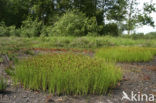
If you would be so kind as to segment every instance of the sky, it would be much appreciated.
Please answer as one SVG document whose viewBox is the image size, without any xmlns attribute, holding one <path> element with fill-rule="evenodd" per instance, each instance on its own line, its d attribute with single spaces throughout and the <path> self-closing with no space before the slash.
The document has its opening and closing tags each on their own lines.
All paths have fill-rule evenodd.
<svg viewBox="0 0 156 103">
<path fill-rule="evenodd" d="M 142 26 L 144 27 L 137 28 L 136 31 L 138 33 L 143 33 L 154 32 L 155 31 L 156 33 L 156 26 L 155 28 L 148 26 Z M 150 2 L 150 0 L 138 0 L 140 8 L 144 7 L 143 6 L 143 3 L 148 2 Z M 152 13 L 151 16 L 152 16 L 154 21 L 155 21 L 155 26 L 156 24 L 156 13 Z M 153 0 L 153 3 L 156 3 L 156 0 Z"/>
</svg>

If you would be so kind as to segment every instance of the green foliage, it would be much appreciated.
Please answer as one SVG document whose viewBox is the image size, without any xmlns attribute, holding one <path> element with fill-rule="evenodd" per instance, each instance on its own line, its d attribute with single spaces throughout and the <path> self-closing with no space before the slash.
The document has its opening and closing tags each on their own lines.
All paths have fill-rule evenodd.
<svg viewBox="0 0 156 103">
<path fill-rule="evenodd" d="M 156 49 L 152 48 L 148 48 L 136 47 L 107 47 L 109 48 L 105 48 L 97 50 L 96 55 L 97 57 L 106 59 L 106 60 L 110 61 L 125 62 L 143 62 L 141 61 L 145 62 L 150 60 L 153 59 L 156 54 Z"/>
<path fill-rule="evenodd" d="M 96 48 L 110 46 L 137 46 L 152 47 L 156 47 L 156 43 L 155 39 L 151 38 L 152 39 L 143 39 L 145 38 L 138 39 L 134 39 L 131 37 L 123 36 L 125 37 L 118 37 L 106 36 L 100 37 L 102 36 L 96 37 L 98 36 L 93 37 L 91 36 L 77 37 L 73 37 L 67 36 L 65 37 L 43 37 L 40 39 L 36 38 L 32 39 L 38 43 L 36 43 L 31 45 L 32 47 L 43 48 L 53 48 L 51 47 L 57 48 L 55 47 L 60 48 L 60 47 L 63 48 Z"/>
<path fill-rule="evenodd" d="M 41 37 L 43 37 L 50 36 L 52 33 L 52 26 L 43 26 L 41 32 Z"/>
<path fill-rule="evenodd" d="M 12 68 L 7 68 L 6 70 L 5 68 L 5 73 L 6 71 L 7 75 L 12 76 L 14 75 L 14 72 Z"/>
<path fill-rule="evenodd" d="M 74 40 L 70 43 L 70 47 L 74 47 L 83 48 L 89 48 L 89 43 L 90 43 L 89 39 L 88 39 L 84 37 L 80 37 L 82 38 L 78 38 Z"/>
<path fill-rule="evenodd" d="M 19 30 L 15 28 L 17 27 L 13 26 L 6 26 L 4 22 L 1 22 L 0 25 L 0 37 L 3 36 L 19 36 L 20 34 L 19 35 Z"/>
<path fill-rule="evenodd" d="M 103 31 L 104 35 L 118 36 L 119 36 L 119 30 L 117 24 L 113 23 L 108 23 L 110 24 L 106 24 L 104 27 Z"/>
<path fill-rule="evenodd" d="M 142 33 L 137 33 L 129 35 L 121 35 L 121 37 L 126 38 L 130 38 L 136 40 L 142 39 L 151 40 L 149 39 L 153 40 L 151 39 L 156 39 L 156 32 L 150 32 L 146 34 Z"/>
<path fill-rule="evenodd" d="M 0 26 L 0 36 L 8 36 L 8 32 L 6 27 L 4 23 L 1 23 Z"/>
<path fill-rule="evenodd" d="M 6 81 L 5 82 L 4 78 L 0 77 L 0 92 L 1 92 L 5 90 L 7 86 Z"/>
<path fill-rule="evenodd" d="M 77 16 L 69 15 L 68 14 L 69 17 L 63 19 L 67 19 L 68 23 L 65 23 L 62 28 L 63 30 L 59 30 L 62 29 L 56 26 L 56 30 L 55 34 L 48 30 L 50 34 L 55 35 L 65 35 L 61 32 L 65 29 L 63 29 L 65 26 L 67 32 L 64 34 L 68 35 L 72 35 L 77 36 L 77 34 L 80 36 L 89 34 L 90 35 L 94 35 L 98 33 L 102 34 L 98 28 L 97 25 L 100 26 L 100 25 L 105 26 L 107 22 L 113 22 L 117 23 L 121 30 L 120 31 L 124 29 L 128 30 L 128 34 L 138 26 L 147 25 L 154 26 L 153 16 L 152 18 L 150 15 L 152 12 L 156 12 L 155 5 L 154 3 L 145 3 L 143 7 L 141 8 L 137 6 L 139 6 L 137 0 L 88 0 L 86 1 L 80 0 L 36 0 L 38 1 L 33 0 L 0 0 L 0 22 L 3 21 L 5 22 L 7 27 L 10 26 L 14 25 L 16 28 L 20 28 L 22 26 L 22 22 L 28 21 L 27 18 L 32 17 L 32 21 L 38 20 L 38 23 L 42 22 L 45 25 L 43 26 L 47 26 L 51 25 L 50 28 L 52 28 L 51 26 L 57 23 L 55 23 L 62 15 L 70 13 L 69 12 L 69 10 L 78 10 L 83 13 L 76 13 Z M 35 35 L 36 36 L 40 36 L 40 32 L 35 29 L 36 28 L 38 28 L 37 23 L 33 23 L 35 24 L 34 28 L 32 25 L 32 29 L 29 34 L 28 28 L 26 28 L 21 30 L 23 34 L 26 36 L 30 37 Z M 43 35 L 48 35 L 46 30 L 45 27 L 43 31 Z M 20 30 L 17 30 L 17 36 L 19 36 L 20 32 Z M 84 13 L 85 17 L 84 17 L 80 14 Z M 72 18 L 79 18 L 73 20 Z M 86 17 L 89 18 L 86 21 Z M 61 25 L 61 22 L 57 24 Z M 70 17 L 72 17 L 71 20 L 70 19 L 69 21 Z M 121 27 L 120 25 L 125 25 Z M 2 30 L 5 32 L 4 28 Z M 69 34 L 69 33 L 73 33 L 74 34 Z M 68 28 L 66 27 L 68 24 Z M 7 35 L 3 35 L 8 36 L 8 32 Z M 144 12 L 139 12 L 142 11 Z M 12 29 L 15 27 L 11 28 Z"/>
<path fill-rule="evenodd" d="M 90 18 L 90 19 L 86 17 L 84 13 L 77 11 L 69 11 L 67 12 L 55 23 L 53 29 L 52 27 L 52 31 L 51 35 L 60 36 L 70 36 L 68 35 L 75 36 L 83 36 L 89 34 L 87 33 L 95 32 L 97 33 L 98 32 L 100 28 L 97 26 L 96 22 L 96 18 Z"/>
<path fill-rule="evenodd" d="M 107 92 L 108 88 L 111 88 L 115 86 L 117 82 L 121 79 L 122 75 L 122 74 L 119 68 L 114 65 L 113 63 L 105 62 L 105 61 L 101 59 L 91 58 L 87 56 L 77 54 L 67 53 L 61 53 L 63 54 L 57 53 L 59 54 L 55 53 L 53 54 L 49 54 L 32 57 L 25 59 L 21 61 L 17 64 L 15 66 L 15 76 L 13 76 L 16 82 L 21 82 L 25 88 L 29 88 L 35 90 L 39 90 L 48 91 L 54 94 L 74 94 L 79 95 L 96 94 L 102 94 Z"/>
<path fill-rule="evenodd" d="M 127 6 L 127 10 L 128 12 L 126 18 L 127 16 L 126 24 L 128 24 L 124 26 L 126 26 L 126 30 L 128 30 L 128 34 L 130 35 L 132 30 L 133 30 L 137 27 L 140 27 L 144 25 L 148 25 L 154 27 L 154 23 L 153 19 L 150 14 L 154 12 L 156 12 L 155 4 L 151 2 L 151 3 L 148 2 L 144 3 L 144 5 L 142 9 L 140 9 L 138 5 L 140 3 L 136 0 L 129 0 L 127 1 L 129 5 Z M 142 11 L 143 10 L 142 14 L 140 11 Z"/>
<path fill-rule="evenodd" d="M 150 39 L 154 38 L 153 39 L 155 38 L 156 40 L 156 32 L 149 32 L 151 33 L 147 33 L 145 36 L 146 38 Z"/>
<path fill-rule="evenodd" d="M 0 63 L 4 62 L 3 61 L 3 58 L 0 57 Z"/>
<path fill-rule="evenodd" d="M 128 0 L 117 0 L 112 2 L 112 0 L 108 0 L 104 2 L 111 2 L 112 3 L 111 5 L 113 6 L 106 10 L 109 12 L 106 15 L 107 15 L 107 18 L 108 20 L 115 20 L 115 21 L 119 21 L 119 22 L 125 20 L 126 17 L 126 14 L 127 14 L 127 9 L 126 9 L 128 5 Z M 110 5 L 110 3 L 108 4 L 107 5 Z M 113 3 L 113 2 L 116 2 L 116 3 Z M 106 4 L 103 4 L 103 5 L 106 5 Z"/>
<path fill-rule="evenodd" d="M 14 56 L 19 52 L 17 51 L 21 51 L 21 53 L 28 49 L 32 47 L 32 43 L 33 41 L 31 39 L 18 37 L 1 37 L 0 40 L 0 55 L 8 55 L 8 57 L 12 60 L 16 62 L 17 60 L 18 59 Z"/>
<path fill-rule="evenodd" d="M 28 15 L 28 10 L 29 8 L 27 4 L 28 4 L 28 1 L 26 0 L 21 0 L 23 1 L 19 0 L 0 0 L 0 8 L 1 6 L 0 11 L 1 11 L 0 14 L 0 21 L 4 21 L 5 22 L 7 26 L 14 25 L 17 27 L 20 27 L 22 22 L 22 21 L 26 19 Z"/>
<path fill-rule="evenodd" d="M 23 21 L 23 23 L 21 29 L 21 36 L 28 37 L 35 37 L 40 36 L 41 32 L 40 34 L 42 27 L 42 22 L 38 21 L 37 19 L 33 21 L 32 18 L 28 18 L 27 20 Z"/>
<path fill-rule="evenodd" d="M 69 36 L 63 37 L 62 36 L 60 37 L 56 36 L 58 37 L 52 36 L 54 37 L 39 37 L 41 38 L 35 37 L 29 38 L 25 38 L 19 37 L 21 38 L 13 37 L 1 37 L 0 40 L 0 54 L 14 54 L 18 53 L 19 49 L 22 52 L 33 55 L 33 53 L 24 52 L 26 51 L 24 50 L 28 50 L 32 48 L 98 48 L 110 46 L 136 46 L 147 47 L 151 47 L 156 48 L 156 41 L 154 38 L 146 39 L 142 38 L 136 39 L 131 38 L 133 37 L 120 37 L 104 36 L 94 37 L 90 36 L 78 37 Z"/>
</svg>

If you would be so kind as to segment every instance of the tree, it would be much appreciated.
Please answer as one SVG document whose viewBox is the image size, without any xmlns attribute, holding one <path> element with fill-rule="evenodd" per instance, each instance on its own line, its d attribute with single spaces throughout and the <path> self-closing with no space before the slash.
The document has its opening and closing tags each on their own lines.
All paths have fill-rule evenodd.
<svg viewBox="0 0 156 103">
<path fill-rule="evenodd" d="M 155 4 L 149 3 L 144 3 L 144 9 L 143 7 L 144 10 L 142 15 L 138 15 L 138 23 L 140 23 L 140 25 L 148 25 L 154 27 L 155 26 L 154 23 L 153 18 L 149 15 L 153 12 L 156 12 Z"/>
<path fill-rule="evenodd" d="M 49 23 L 49 19 L 53 17 L 55 14 L 54 5 L 55 7 L 54 0 L 36 0 L 38 1 L 34 0 L 29 0 L 28 2 L 30 3 L 29 8 L 29 16 L 32 16 L 35 21 L 36 17 L 38 20 L 43 22 L 44 24 L 48 24 Z"/>
<path fill-rule="evenodd" d="M 151 13 L 156 11 L 155 6 L 155 4 L 149 3 L 151 4 L 145 3 L 144 3 L 143 12 L 139 9 L 137 5 L 138 5 L 138 4 L 137 0 L 130 0 L 128 1 L 129 3 L 127 10 L 128 14 L 127 16 L 126 27 L 127 32 L 128 30 L 128 35 L 130 35 L 132 30 L 133 30 L 137 27 L 141 26 L 146 25 L 154 26 L 154 21 L 153 21 L 151 16 L 150 15 Z"/>
<path fill-rule="evenodd" d="M 87 16 L 83 13 L 76 10 L 71 10 L 73 11 L 69 11 L 64 14 L 54 25 L 51 32 L 51 35 L 60 36 L 69 36 L 67 35 L 76 36 L 84 36 L 88 34 L 89 33 L 99 33 L 97 32 L 101 29 L 100 28 L 97 24 L 96 22 L 96 18 L 92 17 L 92 18 L 85 17 Z"/>
<path fill-rule="evenodd" d="M 1 10 L 0 15 L 0 21 L 4 21 L 7 26 L 14 25 L 16 25 L 18 28 L 22 23 L 22 21 L 26 19 L 28 14 L 28 6 L 25 4 L 29 2 L 26 2 L 26 0 L 21 0 L 23 1 L 19 0 L 0 0 L 0 10 L 1 8 L 0 12 Z"/>
</svg>

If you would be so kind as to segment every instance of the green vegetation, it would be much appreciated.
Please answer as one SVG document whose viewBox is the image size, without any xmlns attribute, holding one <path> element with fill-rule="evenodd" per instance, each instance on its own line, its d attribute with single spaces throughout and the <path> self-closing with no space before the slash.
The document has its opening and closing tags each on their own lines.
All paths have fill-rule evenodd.
<svg viewBox="0 0 156 103">
<path fill-rule="evenodd" d="M 22 25 L 20 29 L 17 30 L 19 30 L 21 35 L 18 36 L 27 37 L 36 37 L 40 36 L 40 34 L 42 27 L 42 22 L 36 19 L 33 21 L 32 18 L 28 18 L 27 20 L 23 21 Z"/>
<path fill-rule="evenodd" d="M 0 54 L 16 54 L 18 50 L 19 51 L 25 51 L 23 52 L 30 51 L 27 49 L 36 48 L 91 48 L 91 49 L 104 47 L 113 46 L 133 46 L 150 47 L 156 47 L 156 40 L 154 39 L 136 39 L 136 40 L 132 38 L 122 37 L 114 37 L 110 36 L 94 37 L 90 36 L 78 37 L 73 37 L 69 36 L 67 37 L 49 37 L 31 38 L 26 38 L 8 37 L 10 38 L 2 37 L 0 39 L 0 47 Z"/>
<path fill-rule="evenodd" d="M 0 63 L 4 61 L 3 60 L 0 56 Z"/>
<path fill-rule="evenodd" d="M 40 0 L 36 1 L 32 0 L 0 0 L 0 5 L 1 9 L 0 16 L 0 36 L 15 36 L 38 37 L 42 35 L 47 36 L 51 35 L 58 36 L 62 35 L 69 36 L 73 36 L 96 35 L 100 36 L 103 35 L 109 35 L 118 36 L 124 32 L 122 31 L 128 31 L 128 34 L 132 34 L 133 32 L 138 26 L 149 25 L 154 27 L 154 22 L 153 18 L 150 14 L 156 11 L 155 4 L 151 2 L 147 2 L 140 8 L 138 0 L 91 0 L 87 1 L 79 0 Z"/>
<path fill-rule="evenodd" d="M 69 11 L 65 13 L 58 21 L 58 22 L 55 23 L 53 28 L 51 28 L 52 30 L 51 29 L 49 34 L 52 36 L 52 35 L 55 36 L 69 36 L 67 35 L 76 36 L 84 36 L 89 34 L 89 32 L 91 36 L 91 34 L 95 35 L 100 29 L 101 28 L 97 26 L 96 23 L 96 18 L 87 18 L 84 13 L 77 11 Z"/>
<path fill-rule="evenodd" d="M 5 82 L 4 78 L 0 77 L 0 92 L 1 92 L 5 90 L 7 86 L 6 81 Z"/>
<path fill-rule="evenodd" d="M 156 11 L 155 5 L 152 1 L 144 3 L 141 9 L 137 4 L 138 4 L 137 0 L 0 0 L 0 64 L 4 60 L 8 65 L 8 69 L 5 70 L 6 73 L 14 78 L 17 83 L 21 83 L 26 88 L 30 88 L 30 89 L 47 91 L 58 94 L 80 94 L 85 95 L 89 93 L 92 94 L 99 94 L 106 93 L 108 89 L 114 87 L 121 78 L 122 74 L 119 68 L 115 66 L 115 62 L 131 62 L 150 61 L 156 54 L 156 32 L 152 32 L 145 35 L 143 33 L 135 34 L 133 31 L 139 26 L 149 25 L 154 27 L 154 21 L 150 14 Z M 44 50 L 50 52 L 54 48 L 61 48 L 62 52 L 72 48 L 76 50 L 83 49 L 90 49 L 96 52 L 94 57 L 87 57 L 87 56 L 70 53 L 55 54 L 49 54 L 41 55 L 39 51 Z M 0 79 L 0 91 L 5 89 L 6 85 L 3 79 Z M 28 56 L 32 56 L 18 62 L 18 56 Z M 122 35 L 126 31 L 129 35 Z M 16 68 L 11 68 L 14 63 Z"/>
<path fill-rule="evenodd" d="M 109 63 L 114 61 L 121 62 L 133 62 L 148 61 L 152 59 L 156 53 L 156 41 L 152 38 L 148 39 L 144 38 L 140 39 L 135 39 L 131 37 L 126 37 L 98 36 L 92 37 L 94 36 L 73 37 L 73 36 L 60 37 L 56 36 L 48 37 L 43 36 L 39 38 L 37 37 L 28 38 L 16 37 L 1 37 L 0 40 L 0 54 L 3 55 L 7 54 L 10 60 L 14 61 L 16 69 L 10 68 L 6 69 L 6 73 L 14 78 L 17 83 L 21 83 L 25 88 L 31 88 L 29 89 L 48 91 L 55 94 L 79 94 L 83 95 L 88 94 L 101 94 L 106 92 L 110 88 L 114 87 L 117 81 L 121 79 L 122 73 L 115 65 L 115 63 Z M 87 56 L 69 53 L 65 54 L 64 53 L 60 54 L 51 54 L 41 55 L 29 57 L 26 59 L 21 60 L 16 63 L 17 55 L 22 55 L 22 53 L 30 55 L 34 54 L 33 53 L 32 48 L 35 48 L 36 51 L 38 47 L 39 48 L 62 48 L 69 49 L 67 48 L 84 49 L 90 49 L 95 51 L 95 57 L 92 58 Z"/>
<path fill-rule="evenodd" d="M 69 53 L 65 53 L 59 54 L 61 53 L 55 54 L 56 53 L 53 54 L 41 55 L 28 58 L 21 61 L 14 67 L 16 67 L 15 72 L 14 78 L 16 82 L 18 82 L 22 83 L 25 88 L 28 88 L 36 90 L 42 90 L 51 92 L 54 94 L 78 94 L 85 95 L 89 93 L 90 94 L 101 94 L 106 93 L 109 87 L 110 88 L 114 87 L 118 81 L 119 80 L 121 79 L 122 75 L 120 69 L 113 64 L 105 61 L 101 59 L 91 58 L 90 57 L 76 54 Z"/>
<path fill-rule="evenodd" d="M 125 62 L 143 62 L 141 61 L 145 62 L 150 60 L 153 59 L 156 54 L 156 49 L 152 48 L 148 48 L 136 47 L 107 47 L 109 48 L 98 49 L 96 53 L 96 56 L 100 58 L 103 58 L 109 61 Z"/>
</svg>

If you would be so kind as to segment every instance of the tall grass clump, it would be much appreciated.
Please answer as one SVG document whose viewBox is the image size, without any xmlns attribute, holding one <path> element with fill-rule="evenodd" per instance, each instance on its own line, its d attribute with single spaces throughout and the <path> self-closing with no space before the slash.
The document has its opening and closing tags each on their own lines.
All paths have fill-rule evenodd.
<svg viewBox="0 0 156 103">
<path fill-rule="evenodd" d="M 115 64 L 106 62 L 102 59 L 91 58 L 91 57 L 80 55 L 79 54 L 65 53 L 60 54 L 54 53 L 56 54 L 50 54 L 42 55 L 31 57 L 28 58 L 18 62 L 18 64 L 16 64 L 14 79 L 17 83 L 21 83 L 25 88 L 29 88 L 35 90 L 39 90 L 48 91 L 56 95 L 65 94 L 83 95 L 90 94 L 100 94 L 108 92 L 108 88 L 113 88 L 116 84 L 121 78 L 122 74 L 119 68 L 114 66 L 116 65 Z"/>
<path fill-rule="evenodd" d="M 156 50 L 155 48 L 151 48 L 135 47 L 107 47 L 109 48 L 105 48 L 99 49 L 97 50 L 96 55 L 98 57 L 103 58 L 109 61 L 125 62 L 145 62 L 150 60 L 153 59 L 156 54 Z"/>
<path fill-rule="evenodd" d="M 4 91 L 6 89 L 7 85 L 4 79 L 5 78 L 0 77 L 0 92 Z"/>
</svg>

